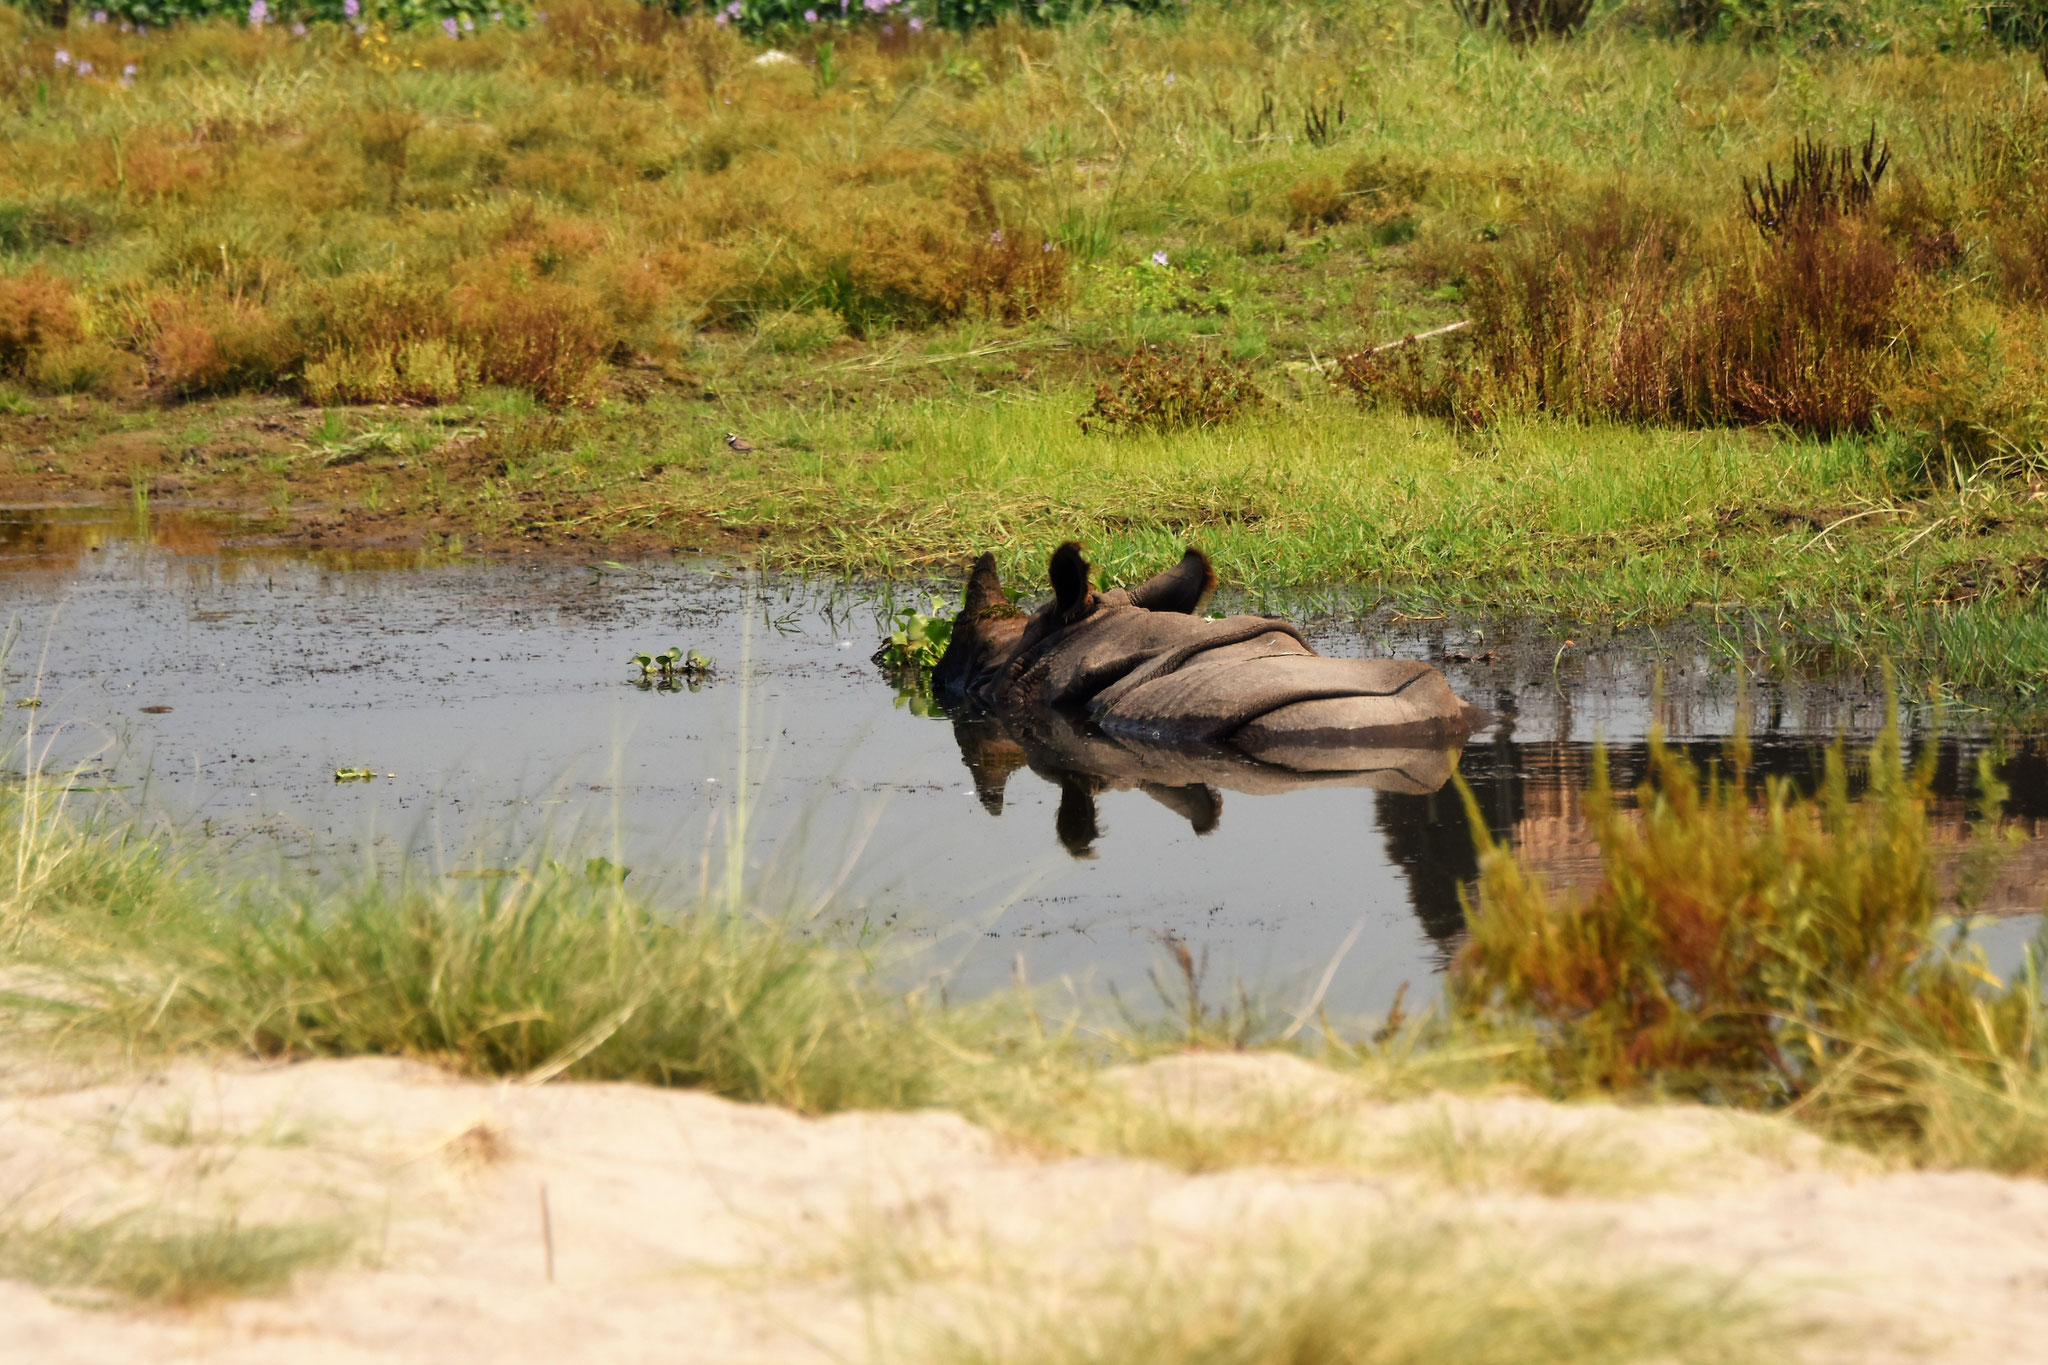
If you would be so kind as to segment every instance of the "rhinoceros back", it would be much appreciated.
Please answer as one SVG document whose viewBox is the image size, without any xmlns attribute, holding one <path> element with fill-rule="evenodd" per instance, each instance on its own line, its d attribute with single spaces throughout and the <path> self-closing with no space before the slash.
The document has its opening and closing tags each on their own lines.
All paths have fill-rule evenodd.
<svg viewBox="0 0 2048 1365">
<path fill-rule="evenodd" d="M 1112 684 L 1096 691 L 1088 705 L 1090 717 L 1109 735 L 1155 743 L 1226 743 L 1249 756 L 1293 768 L 1338 770 L 1355 766 L 1350 751 L 1457 742 L 1471 729 L 1479 714 L 1456 696 L 1438 670 L 1413 660 L 1331 658 L 1315 654 L 1289 625 L 1264 618 L 1237 617 L 1219 621 L 1192 621 L 1171 648 L 1158 649 Z"/>
</svg>

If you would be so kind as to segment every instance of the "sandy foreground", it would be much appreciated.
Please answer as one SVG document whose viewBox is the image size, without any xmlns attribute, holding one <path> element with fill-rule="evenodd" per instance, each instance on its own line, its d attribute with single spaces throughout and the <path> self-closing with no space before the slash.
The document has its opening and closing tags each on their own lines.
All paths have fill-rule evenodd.
<svg viewBox="0 0 2048 1365">
<path fill-rule="evenodd" d="M 379 1058 L 282 1065 L 198 1064 L 82 1088 L 23 1070 L 0 1083 L 0 1201 L 17 1225 L 126 1210 L 235 1211 L 244 1222 L 345 1221 L 357 1240 L 338 1267 L 303 1273 L 289 1292 L 179 1309 L 132 1309 L 71 1292 L 0 1281 L 0 1361 L 65 1362 L 833 1362 L 916 1359 L 938 1324 L 967 1322 L 1061 1282 L 1237 1254 L 1266 1244 L 1335 1249 L 1435 1219 L 1473 1228 L 1481 1242 L 1539 1247 L 1615 1268 L 1694 1266 L 1791 1305 L 1817 1331 L 1787 1357 L 1814 1360 L 2048 1361 L 2048 1184 L 1979 1174 L 1892 1170 L 1778 1123 L 1688 1107 L 1564 1106 L 1515 1097 L 1366 1102 L 1334 1076 L 1288 1057 L 1172 1057 L 1116 1077 L 1138 1103 L 1190 1125 L 1286 1112 L 1350 1126 L 1380 1158 L 1196 1172 L 1129 1157 L 1045 1158 L 948 1114 L 856 1114 L 814 1119 L 696 1094 L 623 1085 L 487 1083 Z"/>
</svg>

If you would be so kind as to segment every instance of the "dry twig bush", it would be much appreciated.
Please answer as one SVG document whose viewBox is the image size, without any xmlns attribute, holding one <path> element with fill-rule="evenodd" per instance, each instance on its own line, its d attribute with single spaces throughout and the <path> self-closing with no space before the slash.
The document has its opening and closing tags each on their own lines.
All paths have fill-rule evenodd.
<svg viewBox="0 0 2048 1365">
<path fill-rule="evenodd" d="M 1250 367 L 1207 352 L 1184 353 L 1148 346 L 1117 363 L 1115 384 L 1098 384 L 1093 404 L 1077 420 L 1083 433 L 1099 430 L 1116 433 L 1167 432 L 1225 424 L 1255 411 L 1267 401 L 1251 376 Z"/>
</svg>

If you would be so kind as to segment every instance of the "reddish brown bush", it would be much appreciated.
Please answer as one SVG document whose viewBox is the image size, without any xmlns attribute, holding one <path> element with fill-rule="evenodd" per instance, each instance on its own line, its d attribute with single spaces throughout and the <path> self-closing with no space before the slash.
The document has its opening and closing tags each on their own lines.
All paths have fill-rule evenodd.
<svg viewBox="0 0 2048 1365">
<path fill-rule="evenodd" d="M 597 298 L 580 286 L 531 277 L 515 267 L 506 272 L 463 284 L 451 297 L 458 339 L 476 362 L 482 381 L 525 389 L 544 402 L 556 407 L 588 400 L 603 362 L 616 341 L 617 329 Z"/>
<path fill-rule="evenodd" d="M 1012 325 L 1056 308 L 1068 298 L 1068 260 L 1065 252 L 1037 233 L 996 228 L 985 243 L 978 243 L 965 253 L 966 296 L 983 316 Z"/>
<path fill-rule="evenodd" d="M 82 310 L 68 283 L 35 268 L 18 276 L 0 276 L 0 374 L 21 374 L 44 351 L 83 340 Z"/>
<path fill-rule="evenodd" d="M 1611 194 L 1582 216 L 1552 216 L 1527 227 L 1467 267 L 1466 293 L 1476 323 L 1468 352 L 1461 341 L 1445 353 L 1352 358 L 1342 377 L 1364 398 L 1469 423 L 1504 408 L 1686 425 L 1779 424 L 1822 435 L 1868 428 L 1876 415 L 1896 342 L 1909 331 L 1906 266 L 1868 209 L 1870 201 L 1842 189 L 1839 177 L 1813 191 L 1811 174 L 1770 192 L 1770 230 L 1734 242 L 1705 262 L 1689 224 Z M 1851 201 L 1857 211 L 1835 212 L 1826 205 Z"/>
<path fill-rule="evenodd" d="M 296 374 L 304 352 L 290 326 L 258 302 L 229 296 L 178 294 L 152 298 L 146 307 L 152 335 L 148 348 L 151 373 L 155 381 L 175 394 L 187 396 L 273 387 Z"/>
</svg>

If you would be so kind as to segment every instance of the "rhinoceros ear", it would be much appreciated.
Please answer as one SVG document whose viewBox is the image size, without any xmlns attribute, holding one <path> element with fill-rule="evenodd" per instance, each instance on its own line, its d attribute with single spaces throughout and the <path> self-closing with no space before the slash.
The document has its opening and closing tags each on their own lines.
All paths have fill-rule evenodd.
<svg viewBox="0 0 2048 1365">
<path fill-rule="evenodd" d="M 1200 550 L 1190 547 L 1176 566 L 1159 574 L 1130 590 L 1132 605 L 1155 611 L 1192 614 L 1216 584 L 1216 578 L 1209 560 Z"/>
<path fill-rule="evenodd" d="M 1089 596 L 1091 567 L 1084 558 L 1077 543 L 1069 541 L 1059 546 L 1050 558 L 1049 574 L 1055 597 L 1055 612 L 1063 621 L 1072 618 L 1085 604 Z"/>
<path fill-rule="evenodd" d="M 963 602 L 962 616 L 971 621 L 1016 615 L 1016 609 L 1002 586 L 992 553 L 985 553 L 977 559 L 970 573 Z"/>
</svg>

